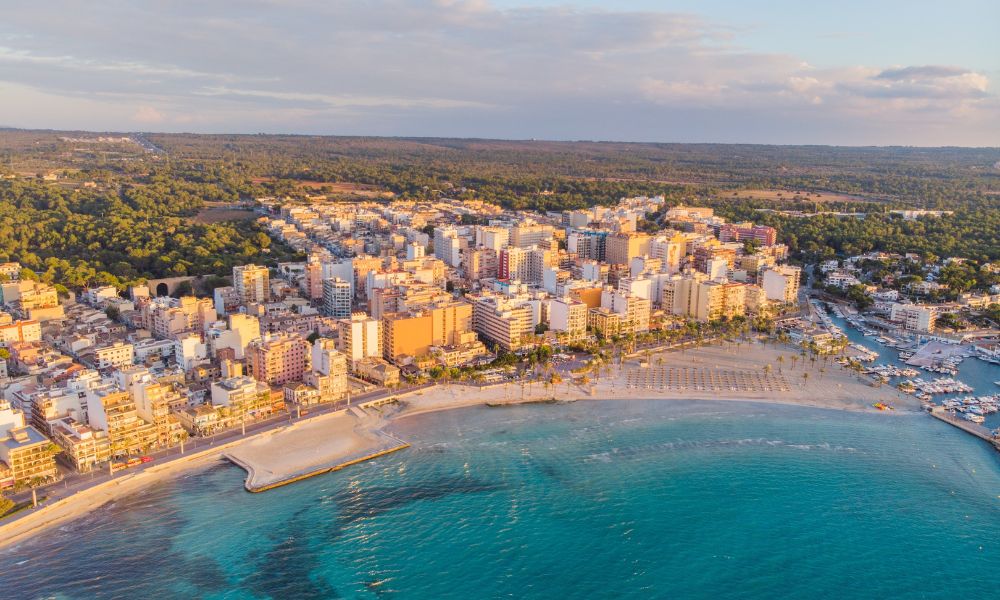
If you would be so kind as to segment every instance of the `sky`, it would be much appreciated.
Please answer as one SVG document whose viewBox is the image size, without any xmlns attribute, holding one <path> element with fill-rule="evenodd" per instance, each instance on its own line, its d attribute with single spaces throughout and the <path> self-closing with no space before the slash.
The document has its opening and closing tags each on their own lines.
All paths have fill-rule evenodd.
<svg viewBox="0 0 1000 600">
<path fill-rule="evenodd" d="M 45 0 L 6 0 L 0 27 L 0 126 L 101 131 L 141 131 L 463 137 L 526 139 L 862 145 L 1000 146 L 1000 3 L 996 0 L 843 0 L 815 3 L 787 0 L 245 0 Z"/>
</svg>

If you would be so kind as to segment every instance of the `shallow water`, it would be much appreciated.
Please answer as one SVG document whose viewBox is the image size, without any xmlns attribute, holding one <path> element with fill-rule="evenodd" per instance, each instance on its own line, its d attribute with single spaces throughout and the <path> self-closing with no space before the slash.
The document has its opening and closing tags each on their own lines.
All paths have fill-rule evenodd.
<svg viewBox="0 0 1000 600">
<path fill-rule="evenodd" d="M 743 403 L 659 401 L 587 402 L 556 406 L 480 407 L 422 415 L 394 423 L 393 431 L 414 444 L 413 448 L 360 465 L 257 495 L 242 491 L 243 471 L 226 463 L 149 489 L 12 550 L 0 552 L 0 596 L 14 598 L 56 597 L 353 598 L 678 598 L 775 598 L 988 597 L 997 589 L 992 577 L 1000 563 L 1000 455 L 986 444 L 922 414 L 886 415 Z"/>
</svg>

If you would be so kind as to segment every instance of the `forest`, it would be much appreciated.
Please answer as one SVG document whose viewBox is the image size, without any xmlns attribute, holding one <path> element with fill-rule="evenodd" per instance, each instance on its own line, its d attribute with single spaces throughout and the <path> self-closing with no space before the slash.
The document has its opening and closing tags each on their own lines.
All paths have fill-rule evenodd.
<svg viewBox="0 0 1000 600">
<path fill-rule="evenodd" d="M 473 198 L 496 202 L 510 209 L 553 211 L 615 203 L 620 197 L 663 194 L 670 204 L 710 205 L 730 221 L 748 220 L 775 226 L 798 260 L 812 260 L 875 250 L 967 257 L 982 262 L 1000 260 L 1000 148 L 862 148 L 696 144 L 651 144 L 313 136 L 146 134 L 111 143 L 89 143 L 91 134 L 4 130 L 0 132 L 0 260 L 15 260 L 44 277 L 74 288 L 97 282 L 121 285 L 143 278 L 192 274 L 224 274 L 234 263 L 283 261 L 295 255 L 269 239 L 252 220 L 202 224 L 190 219 L 207 203 L 231 203 L 263 196 L 291 197 L 302 201 L 319 192 L 332 201 L 357 199 L 342 184 L 387 191 L 404 199 Z M 908 221 L 887 213 L 896 207 L 952 210 L 952 215 Z M 754 199 L 733 196 L 738 190 L 787 190 L 782 198 Z M 42 180 L 45 173 L 54 174 L 67 187 Z M 845 217 L 832 212 L 863 213 L 865 218 Z"/>
<path fill-rule="evenodd" d="M 198 184 L 170 179 L 154 178 L 141 184 L 131 183 L 113 191 L 69 190 L 31 179 L 0 180 L 0 261 L 16 261 L 44 281 L 57 283 L 69 288 L 80 288 L 96 284 L 124 286 L 149 278 L 207 274 L 226 274 L 234 265 L 256 262 L 268 264 L 295 257 L 288 249 L 276 244 L 252 220 L 206 224 L 193 223 L 189 218 L 201 208 L 204 199 L 230 198 L 233 194 L 213 184 Z"/>
</svg>

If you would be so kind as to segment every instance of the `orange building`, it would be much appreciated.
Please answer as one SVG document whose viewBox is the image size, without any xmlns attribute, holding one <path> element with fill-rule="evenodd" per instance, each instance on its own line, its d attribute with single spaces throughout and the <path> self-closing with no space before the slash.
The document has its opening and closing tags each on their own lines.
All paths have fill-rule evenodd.
<svg viewBox="0 0 1000 600">
<path fill-rule="evenodd" d="M 601 302 L 603 286 L 595 286 L 597 287 L 579 288 L 572 288 L 568 290 L 569 296 L 586 304 L 588 309 L 597 308 L 601 306 Z"/>
</svg>

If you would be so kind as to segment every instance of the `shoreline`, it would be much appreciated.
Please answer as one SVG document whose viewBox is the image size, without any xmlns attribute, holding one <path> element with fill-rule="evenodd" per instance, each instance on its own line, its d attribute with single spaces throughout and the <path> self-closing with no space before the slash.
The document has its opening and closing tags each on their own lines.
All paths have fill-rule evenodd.
<svg viewBox="0 0 1000 600">
<path fill-rule="evenodd" d="M 116 499 L 181 473 L 202 469 L 217 461 L 226 460 L 247 470 L 245 488 L 251 492 L 260 492 L 340 469 L 406 448 L 411 445 L 387 432 L 393 422 L 414 416 L 493 403 L 497 407 L 549 402 L 558 404 L 589 400 L 620 401 L 660 401 L 683 400 L 709 402 L 745 402 L 857 412 L 915 414 L 920 413 L 918 401 L 910 396 L 897 396 L 893 391 L 870 387 L 838 367 L 818 390 L 814 389 L 820 382 L 805 382 L 780 392 L 733 393 L 728 390 L 712 395 L 705 390 L 653 391 L 625 386 L 626 369 L 644 368 L 635 359 L 624 362 L 616 376 L 595 382 L 588 391 L 575 383 L 562 384 L 551 390 L 535 383 L 524 396 L 518 383 L 505 383 L 482 387 L 457 384 L 444 384 L 400 394 L 387 412 L 375 407 L 358 416 L 359 407 L 325 414 L 280 430 L 263 432 L 233 441 L 80 491 L 34 510 L 9 523 L 0 523 L 0 551 L 7 551 L 42 530 L 82 517 Z M 347 426 L 360 439 L 327 453 L 311 464 L 304 455 L 293 470 L 277 473 L 257 484 L 259 470 L 255 462 L 246 460 L 248 448 L 256 447 L 260 456 L 274 455 L 265 445 L 281 436 L 295 436 L 308 427 L 329 438 L 328 422 L 339 419 L 342 433 Z M 724 348 L 707 346 L 682 353 L 670 352 L 661 354 L 671 358 L 670 367 L 694 365 L 704 368 L 727 367 L 750 373 L 749 366 L 791 351 L 772 347 L 762 349 L 752 357 L 742 354 L 731 354 Z M 878 411 L 871 404 L 882 399 L 909 404 L 894 411 Z M 315 439 L 299 435 L 300 452 L 318 453 Z M 352 420 L 355 416 L 368 417 L 369 421 Z"/>
<path fill-rule="evenodd" d="M 764 405 L 807 408 L 854 413 L 880 414 L 888 416 L 921 414 L 925 412 L 917 408 L 908 407 L 885 411 L 880 411 L 871 407 L 857 406 L 830 406 L 812 402 L 796 402 L 791 400 L 741 397 L 720 397 L 712 398 L 701 396 L 671 397 L 655 397 L 647 395 L 624 397 L 605 397 L 597 395 L 591 396 L 581 391 L 582 396 L 575 398 L 544 397 L 519 399 L 490 404 L 490 401 L 476 400 L 446 405 L 412 408 L 406 406 L 397 412 L 387 416 L 390 423 L 412 417 L 458 409 L 485 406 L 492 408 L 499 408 L 541 404 L 563 405 L 589 401 L 601 401 L 616 402 L 625 401 L 648 402 L 667 402 L 680 401 L 734 403 L 754 403 Z M 405 404 L 405 400 L 400 398 L 400 404 Z"/>
</svg>

